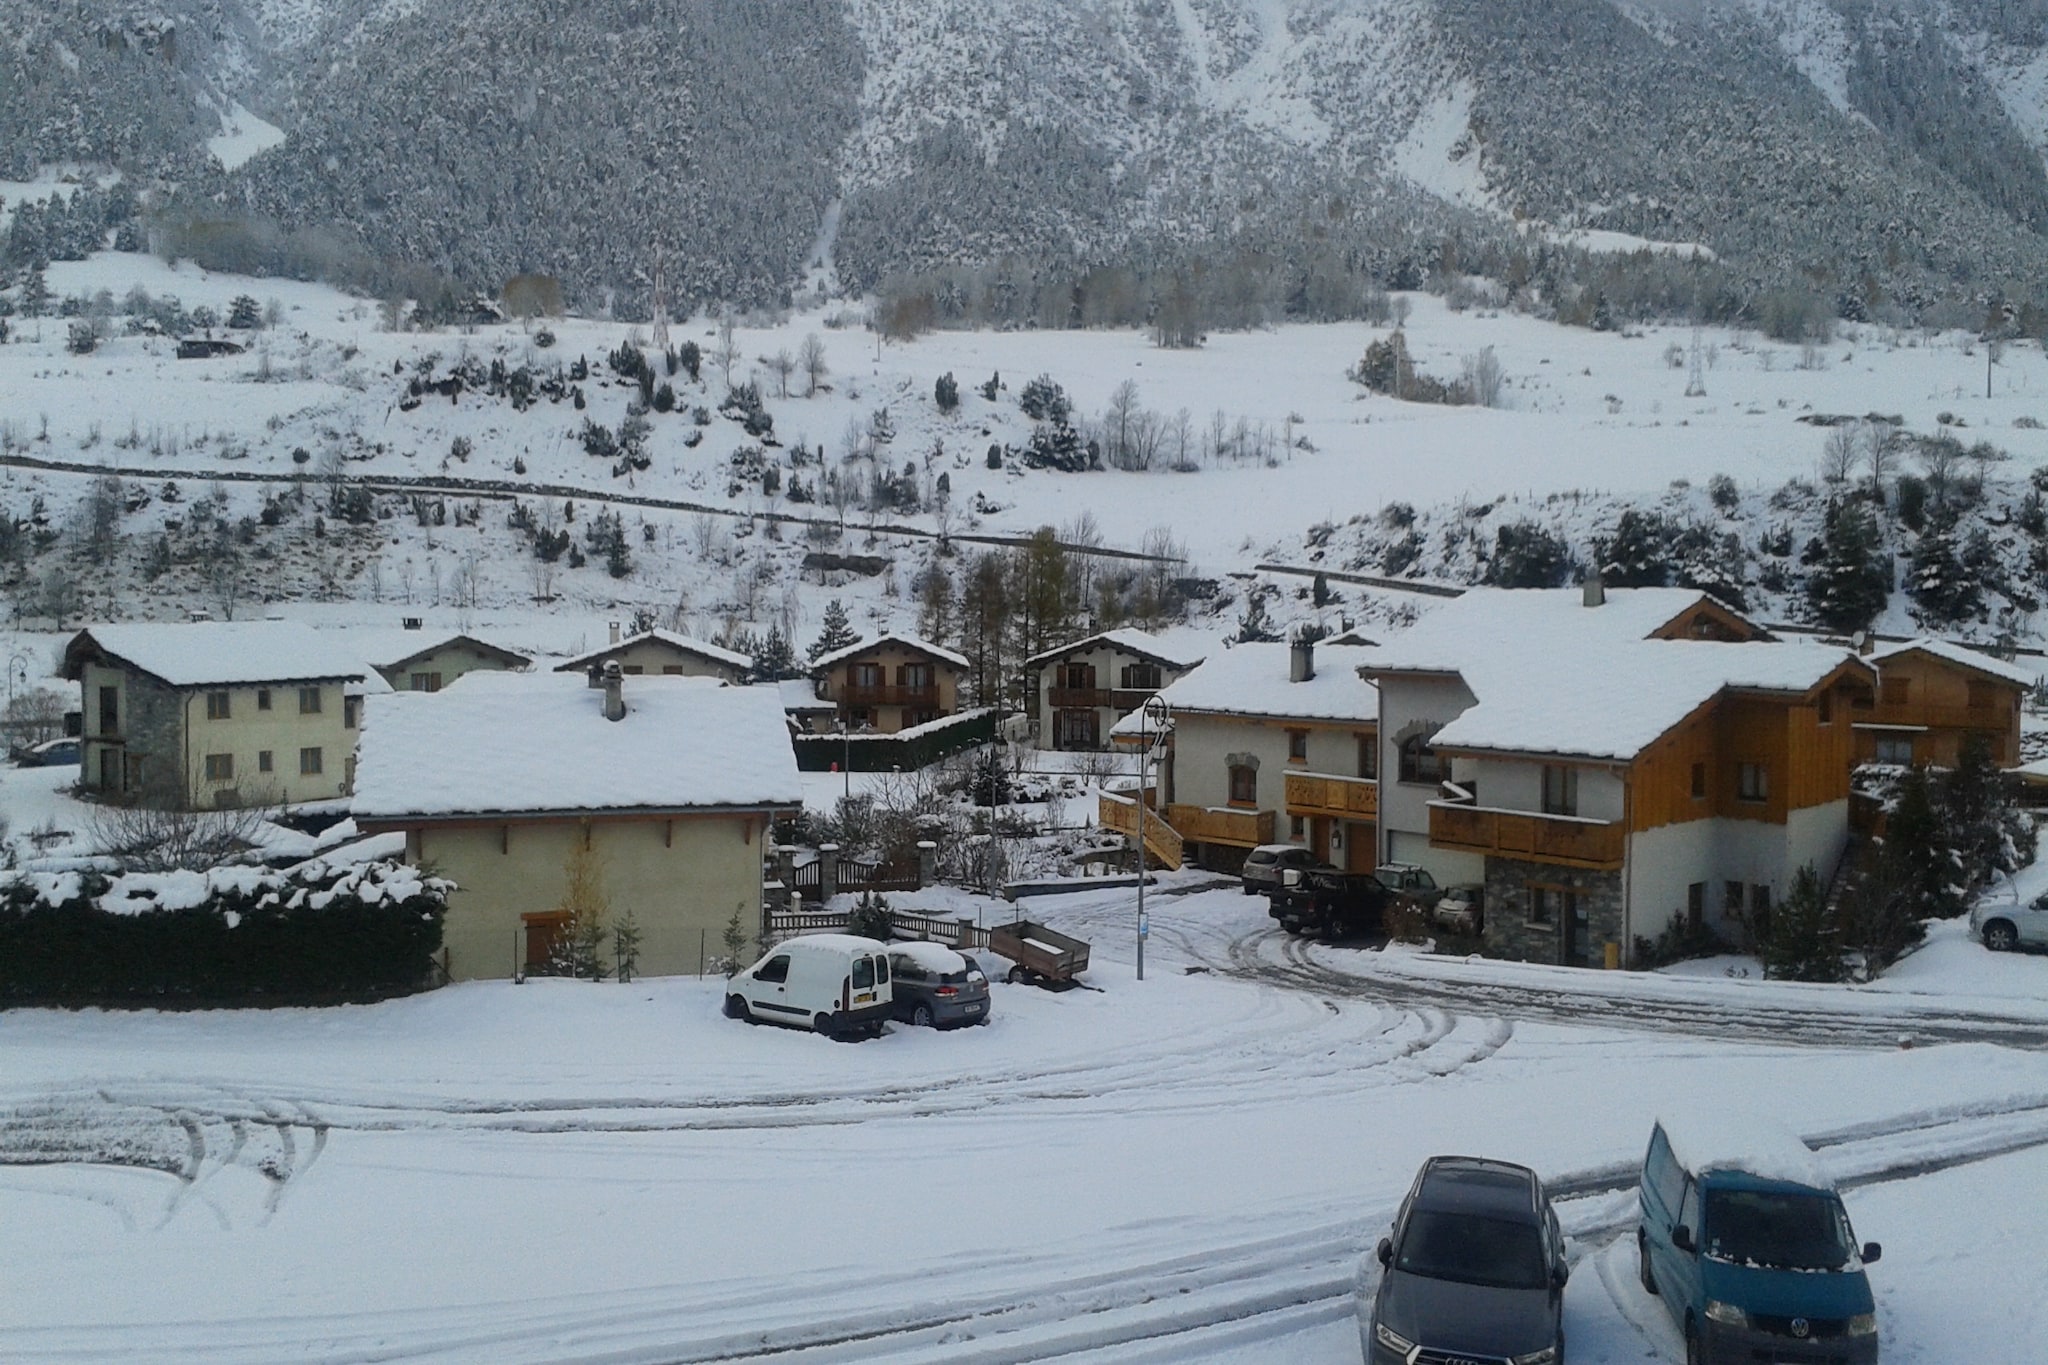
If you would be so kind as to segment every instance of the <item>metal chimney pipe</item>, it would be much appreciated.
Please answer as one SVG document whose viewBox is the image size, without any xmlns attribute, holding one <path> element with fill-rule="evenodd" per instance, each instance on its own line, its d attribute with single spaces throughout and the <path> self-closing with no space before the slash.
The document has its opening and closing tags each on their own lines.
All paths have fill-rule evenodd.
<svg viewBox="0 0 2048 1365">
<path fill-rule="evenodd" d="M 616 722 L 622 720 L 626 713 L 623 697 L 623 670 L 617 661 L 610 661 L 605 664 L 603 673 L 604 703 L 603 712 L 606 720 Z"/>
<path fill-rule="evenodd" d="M 1582 588 L 1582 602 L 1585 607 L 1598 607 L 1604 605 L 1605 600 L 1604 579 L 1600 570 L 1593 570 L 1585 577 Z"/>
<path fill-rule="evenodd" d="M 1314 640 L 1297 639 L 1290 643 L 1290 683 L 1302 683 L 1312 680 L 1314 676 Z"/>
</svg>

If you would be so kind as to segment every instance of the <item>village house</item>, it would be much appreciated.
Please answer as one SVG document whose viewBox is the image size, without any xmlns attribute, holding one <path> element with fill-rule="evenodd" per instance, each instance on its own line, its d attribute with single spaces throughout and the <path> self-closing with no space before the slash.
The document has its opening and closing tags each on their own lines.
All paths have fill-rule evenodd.
<svg viewBox="0 0 2048 1365">
<path fill-rule="evenodd" d="M 251 806 L 337 798 L 349 790 L 363 692 L 386 690 L 383 680 L 342 644 L 298 622 L 95 625 L 79 632 L 66 647 L 62 674 L 82 687 L 81 785 L 107 799 L 185 809 Z"/>
<path fill-rule="evenodd" d="M 1129 628 L 1098 633 L 1027 659 L 1025 666 L 1036 679 L 1036 744 L 1043 750 L 1100 751 L 1110 747 L 1110 732 L 1116 721 L 1140 707 L 1152 695 L 1191 671 L 1202 659 L 1164 648 L 1155 635 Z"/>
<path fill-rule="evenodd" d="M 1376 688 L 1357 674 L 1355 649 L 1326 649 L 1301 641 L 1293 644 L 1254 643 L 1214 650 L 1201 665 L 1159 692 L 1172 731 L 1149 796 L 1158 815 L 1145 820 L 1147 853 L 1168 867 L 1190 862 L 1215 870 L 1236 871 L 1251 848 L 1288 842 L 1312 849 L 1319 858 L 1352 871 L 1374 867 L 1378 810 L 1378 700 Z M 1104 796 L 1099 821 L 1128 835 L 1136 831 L 1139 812 L 1130 798 Z M 1142 710 L 1113 726 L 1113 739 L 1127 747 L 1139 741 Z M 1156 736 L 1156 722 L 1147 719 L 1142 729 Z"/>
<path fill-rule="evenodd" d="M 533 661 L 529 656 L 491 643 L 471 634 L 424 629 L 417 618 L 408 618 L 401 629 L 346 628 L 335 632 L 350 648 L 361 654 L 392 689 L 402 691 L 437 691 L 470 672 L 479 670 L 518 671 L 529 668 Z"/>
<path fill-rule="evenodd" d="M 771 818 L 801 804 L 802 792 L 776 688 L 726 686 L 711 677 L 627 676 L 615 669 L 595 688 L 563 674 L 474 673 L 436 694 L 403 692 L 371 698 L 352 813 L 364 833 L 404 832 L 407 858 L 455 882 L 445 923 L 446 970 L 453 979 L 500 978 L 546 968 L 566 928 L 572 875 L 590 889 L 610 926 L 630 915 L 641 934 L 638 970 L 645 974 L 695 973 L 706 968 L 735 913 L 749 941 L 762 929 L 763 851 Z"/>
<path fill-rule="evenodd" d="M 1783 897 L 1795 873 L 1809 865 L 1825 883 L 1849 845 L 1848 805 L 1857 705 L 1877 681 L 1870 666 L 1847 649 L 1808 641 L 1785 643 L 1702 592 L 1680 589 L 1603 590 L 1596 578 L 1580 590 L 1474 590 L 1432 611 L 1397 640 L 1367 652 L 1361 672 L 1379 686 L 1382 856 L 1428 869 L 1440 885 L 1481 885 L 1487 947 L 1523 959 L 1591 966 L 1628 964 L 1637 938 L 1654 938 L 1677 920 L 1737 939 L 1755 916 Z"/>
<path fill-rule="evenodd" d="M 811 663 L 817 698 L 835 706 L 834 724 L 850 729 L 892 734 L 955 714 L 959 710 L 959 680 L 969 662 L 960 654 L 909 635 L 887 634 L 824 654 Z"/>
<path fill-rule="evenodd" d="M 1874 646 L 1866 656 L 1879 675 L 1875 693 L 1859 699 L 1853 711 L 1857 763 L 1953 767 L 1965 737 L 1976 733 L 1986 741 L 1993 763 L 2004 769 L 2020 765 L 2021 706 L 2036 677 L 2029 670 L 1965 647 L 1929 638 Z"/>
<path fill-rule="evenodd" d="M 674 632 L 654 628 L 622 637 L 616 621 L 609 626 L 610 643 L 562 661 L 555 666 L 556 672 L 585 674 L 616 661 L 625 675 L 712 677 L 733 684 L 745 683 L 754 663 L 749 656 Z"/>
</svg>

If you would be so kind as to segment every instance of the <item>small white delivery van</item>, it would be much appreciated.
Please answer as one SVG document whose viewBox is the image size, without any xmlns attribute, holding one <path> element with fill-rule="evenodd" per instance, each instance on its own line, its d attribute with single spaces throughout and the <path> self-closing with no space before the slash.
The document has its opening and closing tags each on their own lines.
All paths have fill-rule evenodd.
<svg viewBox="0 0 2048 1365">
<path fill-rule="evenodd" d="M 730 979 L 724 1010 L 728 1017 L 811 1029 L 836 1038 L 879 1035 L 892 1010 L 892 990 L 887 947 L 879 941 L 846 934 L 820 934 L 791 938 L 770 949 L 757 963 Z"/>
</svg>

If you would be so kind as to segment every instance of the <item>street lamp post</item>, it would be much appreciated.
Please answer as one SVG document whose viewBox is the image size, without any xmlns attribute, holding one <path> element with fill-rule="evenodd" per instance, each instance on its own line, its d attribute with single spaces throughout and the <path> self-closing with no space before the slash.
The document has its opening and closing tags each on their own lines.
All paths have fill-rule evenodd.
<svg viewBox="0 0 2048 1365">
<path fill-rule="evenodd" d="M 1156 729 L 1159 739 L 1163 740 L 1170 720 L 1170 710 L 1164 699 L 1154 693 L 1140 710 L 1140 781 L 1137 796 L 1137 820 L 1135 838 L 1137 857 L 1137 912 L 1136 979 L 1142 982 L 1144 978 L 1144 952 L 1149 926 L 1144 904 L 1146 875 L 1145 827 L 1148 810 L 1146 799 L 1151 750 L 1155 741 L 1148 733 L 1148 726 Z"/>
</svg>

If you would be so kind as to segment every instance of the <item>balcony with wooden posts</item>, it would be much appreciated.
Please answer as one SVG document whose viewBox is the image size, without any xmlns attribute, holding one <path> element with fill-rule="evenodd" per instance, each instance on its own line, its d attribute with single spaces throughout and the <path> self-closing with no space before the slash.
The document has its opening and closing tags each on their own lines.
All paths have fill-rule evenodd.
<svg viewBox="0 0 2048 1365">
<path fill-rule="evenodd" d="M 923 708 L 938 708 L 940 695 L 936 684 L 919 687 L 882 684 L 867 686 L 847 684 L 836 701 L 843 707 L 869 707 L 883 705 Z"/>
<path fill-rule="evenodd" d="M 1430 843 L 1435 847 L 1592 870 L 1617 870 L 1624 864 L 1625 830 L 1622 823 L 1439 801 L 1430 803 Z"/>
<path fill-rule="evenodd" d="M 1135 795 L 1122 795 L 1106 791 L 1099 793 L 1098 822 L 1103 828 L 1118 832 L 1128 838 L 1135 837 L 1142 823 L 1147 854 L 1158 866 L 1177 870 L 1183 862 L 1183 839 L 1180 833 L 1149 804 L 1155 793 L 1148 788 L 1146 802 L 1142 805 Z"/>
<path fill-rule="evenodd" d="M 1155 694 L 1154 690 L 1069 687 L 1055 687 L 1047 689 L 1048 706 L 1054 710 L 1065 709 L 1112 708 L 1120 714 L 1127 714 L 1141 708 L 1149 698 Z"/>
<path fill-rule="evenodd" d="M 1294 816 L 1323 817 L 1356 821 L 1376 821 L 1378 817 L 1379 793 L 1377 780 L 1372 779 L 1290 771 L 1285 774 L 1284 799 L 1287 813 Z"/>
</svg>

